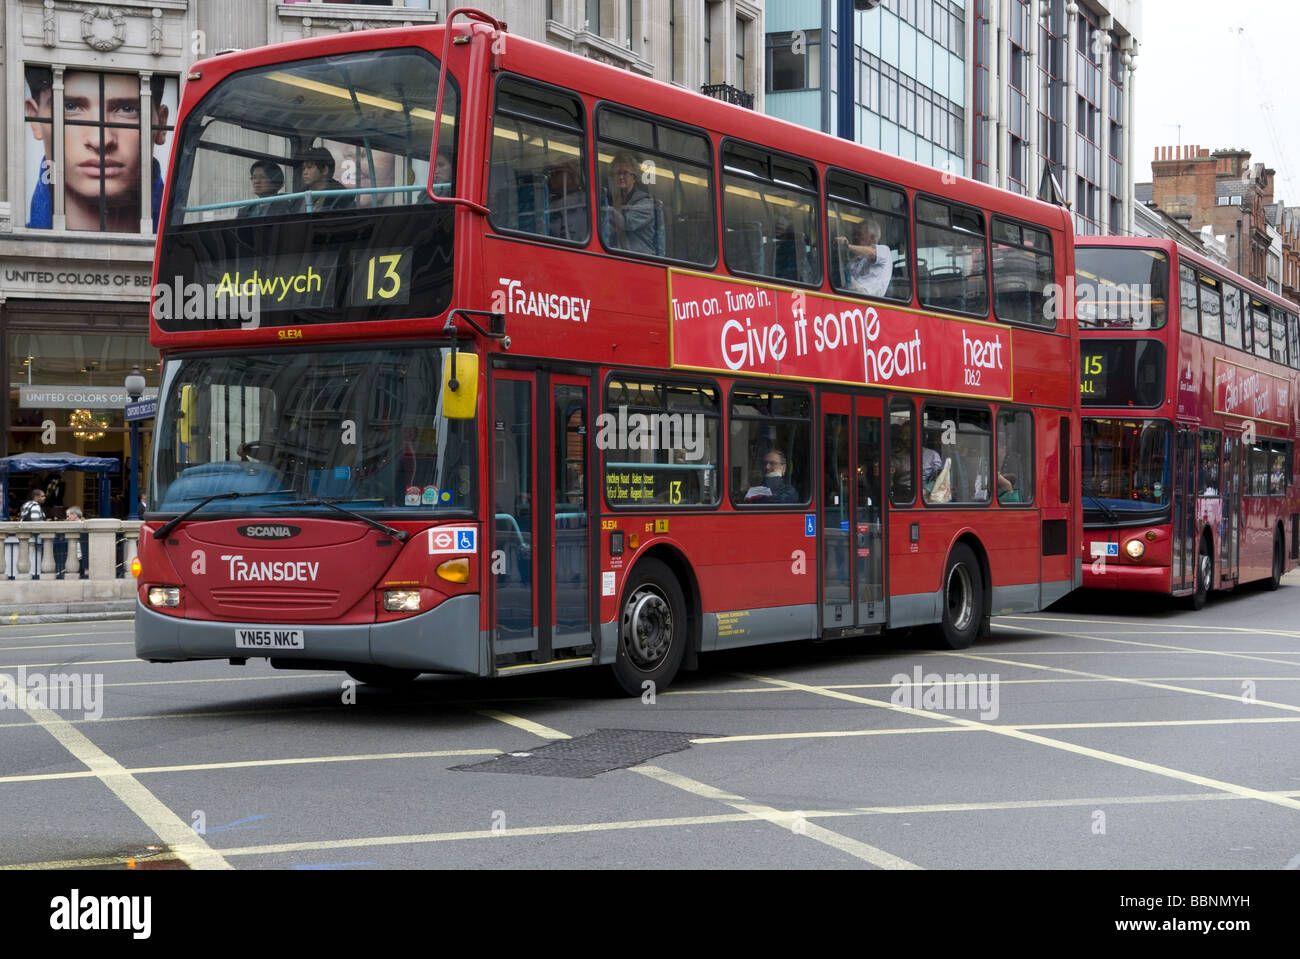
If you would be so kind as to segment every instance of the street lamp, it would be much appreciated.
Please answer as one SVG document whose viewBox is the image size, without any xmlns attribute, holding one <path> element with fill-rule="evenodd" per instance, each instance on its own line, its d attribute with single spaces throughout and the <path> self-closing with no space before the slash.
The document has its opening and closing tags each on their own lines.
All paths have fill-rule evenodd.
<svg viewBox="0 0 1300 959">
<path fill-rule="evenodd" d="M 131 465 L 129 473 L 129 505 L 128 520 L 140 520 L 139 487 L 139 419 L 132 419 L 130 423 L 130 453 Z M 125 380 L 124 385 L 131 402 L 138 402 L 146 387 L 146 382 L 137 363 Z"/>
</svg>

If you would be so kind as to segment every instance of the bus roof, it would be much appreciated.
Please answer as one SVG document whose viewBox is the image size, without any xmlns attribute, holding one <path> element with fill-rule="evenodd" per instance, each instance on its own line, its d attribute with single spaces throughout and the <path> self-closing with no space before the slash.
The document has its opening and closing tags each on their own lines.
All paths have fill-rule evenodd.
<svg viewBox="0 0 1300 959">
<path fill-rule="evenodd" d="M 617 89 L 619 105 L 673 117 L 689 116 L 691 125 L 800 155 L 821 165 L 836 167 L 918 190 L 996 210 L 1007 215 L 1073 233 L 1069 212 L 1064 208 L 852 142 L 577 55 L 524 37 L 508 33 L 504 52 L 497 60 L 501 68 L 579 91 L 597 101 L 603 99 L 602 91 Z M 186 114 L 216 83 L 241 70 L 301 59 L 367 50 L 411 46 L 440 54 L 446 28 L 445 24 L 353 32 L 326 37 L 302 39 L 219 55 L 195 63 L 191 68 L 182 110 Z M 490 32 L 485 24 L 457 24 L 457 32 Z"/>
</svg>

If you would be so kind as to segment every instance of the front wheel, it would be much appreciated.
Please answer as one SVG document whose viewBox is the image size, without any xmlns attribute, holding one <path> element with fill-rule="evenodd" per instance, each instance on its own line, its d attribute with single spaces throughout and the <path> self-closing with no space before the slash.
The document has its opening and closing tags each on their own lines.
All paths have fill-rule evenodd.
<svg viewBox="0 0 1300 959">
<path fill-rule="evenodd" d="M 675 575 L 664 563 L 654 559 L 646 559 L 638 563 L 625 590 L 619 616 L 618 649 L 612 669 L 613 677 L 619 688 L 628 695 L 642 695 L 648 683 L 652 683 L 651 689 L 661 690 L 671 682 L 681 664 L 689 634 L 685 600 Z"/>
<path fill-rule="evenodd" d="M 1274 590 L 1278 589 L 1284 570 L 1284 548 L 1281 536 L 1275 536 L 1271 575 L 1266 584 L 1267 590 Z"/>
<path fill-rule="evenodd" d="M 939 640 L 944 649 L 964 649 L 971 646 L 978 633 L 983 617 L 983 581 L 980 567 L 973 551 L 969 546 L 959 543 L 952 550 L 944 574 L 942 621 L 939 630 Z"/>
<path fill-rule="evenodd" d="M 1203 537 L 1199 543 L 1195 569 L 1195 589 L 1193 594 L 1187 598 L 1187 606 L 1193 610 L 1200 610 L 1205 606 L 1212 578 L 1213 567 L 1212 560 L 1212 553 L 1207 540 Z"/>
</svg>

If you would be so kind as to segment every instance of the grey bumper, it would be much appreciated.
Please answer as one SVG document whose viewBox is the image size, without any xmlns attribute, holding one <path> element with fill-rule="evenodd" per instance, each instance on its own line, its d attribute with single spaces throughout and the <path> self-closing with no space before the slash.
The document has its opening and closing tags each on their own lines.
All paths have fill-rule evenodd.
<svg viewBox="0 0 1300 959">
<path fill-rule="evenodd" d="M 319 663 L 337 663 L 340 668 L 357 664 L 370 664 L 429 672 L 443 672 L 483 676 L 490 675 L 488 637 L 479 630 L 479 596 L 457 596 L 426 612 L 407 619 L 379 624 L 339 625 L 208 621 L 184 619 L 157 613 L 136 599 L 135 654 L 146 661 L 175 661 L 256 657 Z M 235 646 L 237 628 L 264 628 L 303 630 L 304 648 L 268 650 Z"/>
</svg>

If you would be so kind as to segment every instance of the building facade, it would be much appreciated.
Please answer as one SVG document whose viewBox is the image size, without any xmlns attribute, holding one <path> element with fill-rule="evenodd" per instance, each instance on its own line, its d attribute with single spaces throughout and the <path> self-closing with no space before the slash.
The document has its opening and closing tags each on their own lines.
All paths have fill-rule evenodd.
<svg viewBox="0 0 1300 959">
<path fill-rule="evenodd" d="M 1207 224 L 1214 234 L 1225 237 L 1229 268 L 1260 285 L 1281 292 L 1283 239 L 1270 221 L 1270 208 L 1274 208 L 1275 171 L 1261 163 L 1251 163 L 1251 152 L 1239 149 L 1212 150 L 1194 145 L 1157 148 L 1152 163 L 1151 197 L 1153 205 L 1195 232 Z"/>
<path fill-rule="evenodd" d="M 1050 180 L 1074 213 L 1078 233 L 1133 233 L 1132 124 L 1141 1 L 1074 2 L 1070 0 L 885 0 L 851 16 L 852 31 L 839 29 L 838 0 L 794 0 L 767 11 L 767 111 L 792 121 L 857 140 L 869 146 L 1025 194 L 1051 196 Z M 840 63 L 841 34 L 850 53 L 853 102 L 851 130 L 841 130 L 839 96 L 844 64 Z M 801 63 L 791 46 L 797 42 L 806 53 Z"/>
<path fill-rule="evenodd" d="M 10 380 L 8 400 L 0 414 L 5 456 L 22 452 L 67 452 L 115 458 L 124 466 L 113 478 L 113 514 L 124 518 L 130 451 L 124 380 L 138 365 L 152 394 L 159 385 L 158 354 L 148 345 L 147 314 L 154 241 L 181 90 L 191 63 L 215 52 L 355 30 L 440 23 L 459 4 L 434 0 L 380 0 L 368 3 L 256 0 L 119 0 L 110 6 L 59 0 L 0 0 L 0 122 L 7 150 L 0 183 L 0 357 Z M 673 83 L 762 107 L 762 3 L 737 0 L 483 0 L 477 6 L 508 23 L 510 31 Z M 14 516 L 34 479 L 54 492 L 48 502 L 55 516 L 74 503 L 96 515 L 94 490 L 83 473 L 13 477 L 7 514 Z M 143 450 L 148 450 L 149 422 L 144 422 Z"/>
</svg>

